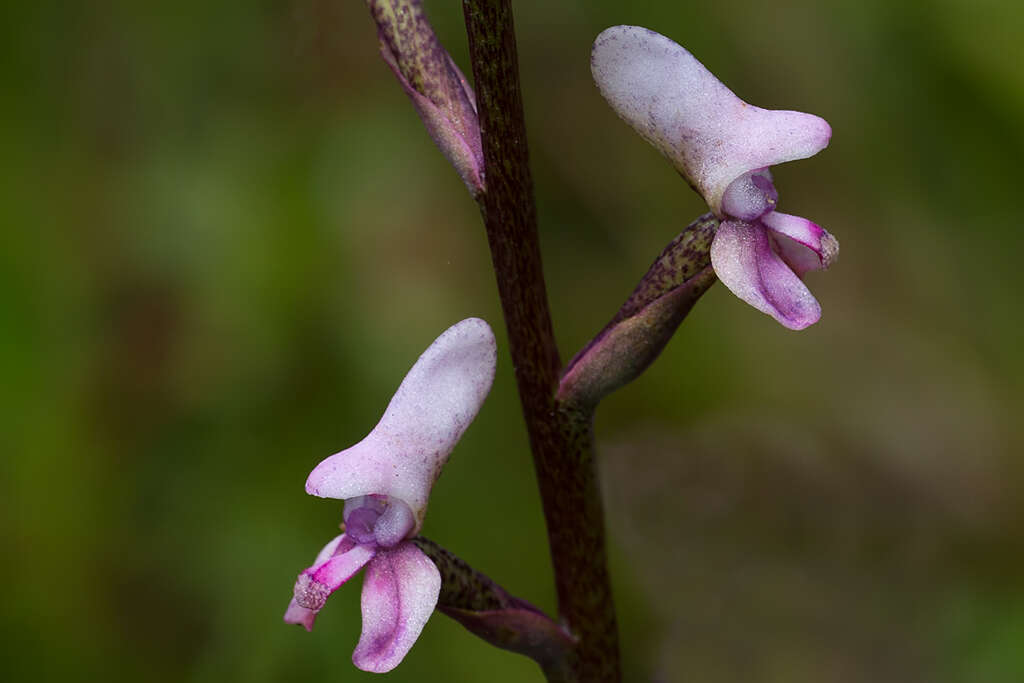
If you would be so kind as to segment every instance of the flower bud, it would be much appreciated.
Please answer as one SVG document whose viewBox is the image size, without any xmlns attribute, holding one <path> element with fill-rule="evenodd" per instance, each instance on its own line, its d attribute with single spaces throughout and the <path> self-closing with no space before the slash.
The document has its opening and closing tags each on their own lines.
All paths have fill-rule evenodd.
<svg viewBox="0 0 1024 683">
<path fill-rule="evenodd" d="M 472 195 L 477 196 L 484 190 L 484 162 L 474 93 L 468 82 L 439 41 L 427 19 L 420 0 L 366 0 L 378 28 L 381 53 L 416 109 L 432 138 L 463 180 Z"/>
</svg>

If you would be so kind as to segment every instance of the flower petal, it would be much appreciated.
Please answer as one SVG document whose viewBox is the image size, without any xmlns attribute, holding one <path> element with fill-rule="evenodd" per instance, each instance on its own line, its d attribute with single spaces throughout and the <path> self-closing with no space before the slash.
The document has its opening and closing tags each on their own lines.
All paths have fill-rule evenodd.
<svg viewBox="0 0 1024 683">
<path fill-rule="evenodd" d="M 327 458 L 314 469 L 306 483 L 306 492 L 316 496 L 344 499 L 373 494 L 386 495 L 407 503 L 415 516 L 416 526 L 410 533 L 417 533 L 422 524 L 430 491 L 451 451 L 477 413 L 492 384 L 496 365 L 496 343 L 490 327 L 482 319 L 469 318 L 449 328 L 426 350 L 406 376 L 380 421 L 366 438 L 348 449 Z"/>
<path fill-rule="evenodd" d="M 374 545 L 342 545 L 339 546 L 340 552 L 321 563 L 304 570 L 297 579 L 294 590 L 295 601 L 299 606 L 318 612 L 331 594 L 347 581 L 374 557 L 377 551 Z"/>
<path fill-rule="evenodd" d="M 771 212 L 761 217 L 761 223 L 771 230 L 770 236 L 777 252 L 796 274 L 802 278 L 805 273 L 812 270 L 827 269 L 838 257 L 839 243 L 831 234 L 816 224 L 801 217 L 775 212 Z"/>
<path fill-rule="evenodd" d="M 592 73 L 600 91 L 618 115 L 667 157 L 702 196 L 716 214 L 721 216 L 722 196 L 729 185 L 740 176 L 753 170 L 814 155 L 828 144 L 831 134 L 830 126 L 820 117 L 799 112 L 767 110 L 745 104 L 686 50 L 665 36 L 638 26 L 614 26 L 602 32 L 595 41 L 591 59 Z"/>
<path fill-rule="evenodd" d="M 353 662 L 361 670 L 380 673 L 390 671 L 398 665 L 411 648 L 436 606 L 441 584 L 440 573 L 432 561 L 416 546 L 407 541 L 393 549 L 379 552 L 369 564 L 364 579 L 361 604 L 363 617 L 361 638 L 353 654 Z"/>
<path fill-rule="evenodd" d="M 301 625 L 309 632 L 311 632 L 316 618 L 317 612 L 313 610 L 299 606 L 294 597 L 290 601 L 285 613 L 284 618 L 285 623 Z"/>
<path fill-rule="evenodd" d="M 759 224 L 724 221 L 720 225 L 710 250 L 712 264 L 718 277 L 737 297 L 774 318 L 787 328 L 797 330 L 807 327 L 820 319 L 820 305 L 800 279 L 772 249 L 766 228 Z"/>
<path fill-rule="evenodd" d="M 307 631 L 311 631 L 313 627 L 317 612 L 299 605 L 293 596 L 287 608 L 284 617 L 284 622 L 292 624 L 298 624 L 304 626 Z M 335 537 L 322 548 L 313 563 L 313 567 L 324 562 L 334 554 L 344 538 L 344 533 Z"/>
</svg>

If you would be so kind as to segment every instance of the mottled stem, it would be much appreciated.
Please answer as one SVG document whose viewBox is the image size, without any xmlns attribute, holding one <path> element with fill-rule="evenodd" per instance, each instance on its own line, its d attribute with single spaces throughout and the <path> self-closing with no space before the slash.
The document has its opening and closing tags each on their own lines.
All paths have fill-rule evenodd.
<svg viewBox="0 0 1024 683">
<path fill-rule="evenodd" d="M 576 643 L 575 654 L 561 680 L 594 683 L 621 680 L 616 622 L 606 561 L 603 514 L 593 454 L 592 415 L 573 410 L 555 399 L 561 368 L 545 290 L 527 145 L 510 0 L 463 0 L 477 98 L 487 182 L 485 190 L 478 198 L 486 229 L 509 338 L 510 347 L 547 524 L 558 599 L 559 616 Z"/>
</svg>

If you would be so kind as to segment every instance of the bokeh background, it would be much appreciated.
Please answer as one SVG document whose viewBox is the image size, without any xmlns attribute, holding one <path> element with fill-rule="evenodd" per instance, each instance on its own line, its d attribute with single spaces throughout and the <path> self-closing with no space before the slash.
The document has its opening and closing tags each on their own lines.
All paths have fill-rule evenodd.
<svg viewBox="0 0 1024 683">
<path fill-rule="evenodd" d="M 304 495 L 302 483 L 314 463 L 364 436 L 417 355 L 448 325 L 473 314 L 490 320 L 499 334 L 500 367 L 494 391 L 435 488 L 425 532 L 513 590 L 549 610 L 555 606 L 544 530 L 483 231 L 475 208 L 377 55 L 374 27 L 359 0 L 7 2 L 0 11 L 0 201 L 0 361 L 3 449 L 0 459 L 0 680 L 233 681 L 372 680 L 348 662 L 359 632 L 358 581 L 335 594 L 312 635 L 280 622 L 295 576 L 335 532 L 341 505 Z M 1024 5 L 1013 0 L 620 2 L 521 0 L 515 8 L 548 285 L 563 356 L 568 357 L 607 321 L 664 244 L 705 208 L 663 159 L 615 117 L 590 82 L 588 55 L 593 36 L 612 23 L 648 25 L 685 45 L 745 99 L 761 106 L 815 112 L 835 128 L 831 147 L 812 159 L 775 168 L 782 210 L 818 220 L 842 241 L 839 265 L 808 279 L 825 312 L 819 325 L 791 333 L 716 286 L 705 297 L 650 372 L 602 404 L 597 423 L 627 678 L 631 681 L 704 681 L 1006 683 L 1024 680 L 1023 509 L 1018 491 L 1024 473 L 1021 170 L 1024 147 Z M 531 661 L 488 647 L 439 614 L 389 681 L 541 681 Z M 429 0 L 436 29 L 468 73 L 460 2 Z"/>
</svg>

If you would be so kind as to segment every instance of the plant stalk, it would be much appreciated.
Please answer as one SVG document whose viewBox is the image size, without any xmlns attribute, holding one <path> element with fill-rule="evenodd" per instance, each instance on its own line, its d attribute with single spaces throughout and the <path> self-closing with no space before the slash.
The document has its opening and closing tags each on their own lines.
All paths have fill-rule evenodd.
<svg viewBox="0 0 1024 683">
<path fill-rule="evenodd" d="M 486 230 L 509 338 L 509 343 L 547 525 L 561 624 L 576 641 L 568 680 L 590 683 L 616 683 L 621 680 L 617 627 L 607 567 L 603 513 L 593 453 L 592 413 L 561 404 L 556 398 L 561 369 L 544 282 L 520 84 L 512 12 L 509 0 L 463 0 L 476 91 L 485 166 L 485 190 L 478 198 Z"/>
</svg>

